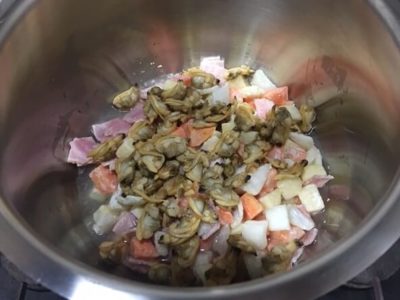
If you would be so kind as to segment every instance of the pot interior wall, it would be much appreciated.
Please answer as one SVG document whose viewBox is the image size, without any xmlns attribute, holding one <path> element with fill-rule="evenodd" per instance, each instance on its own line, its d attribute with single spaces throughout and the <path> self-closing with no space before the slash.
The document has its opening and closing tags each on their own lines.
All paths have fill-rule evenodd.
<svg viewBox="0 0 400 300">
<path fill-rule="evenodd" d="M 353 232 L 384 198 L 399 164 L 399 104 L 400 86 L 396 82 L 400 61 L 398 50 L 381 21 L 365 3 L 360 1 L 320 1 L 316 0 L 294 1 L 222 1 L 90 0 L 37 1 L 0 47 L 1 195 L 40 238 L 85 263 L 105 269 L 110 267 L 99 263 L 97 252 L 98 238 L 91 231 L 91 214 L 99 204 L 88 198 L 90 183 L 86 180 L 87 170 L 79 170 L 64 163 L 68 149 L 68 143 L 72 137 L 88 135 L 92 123 L 102 121 L 118 113 L 109 109 L 111 96 L 134 83 L 144 84 L 153 78 L 179 71 L 186 67 L 197 64 L 202 56 L 222 55 L 229 67 L 245 64 L 264 68 L 278 85 L 289 85 L 292 99 L 318 106 L 318 119 L 313 133 L 323 153 L 326 165 L 335 178 L 323 192 L 329 200 L 325 211 L 318 219 L 320 234 L 317 243 L 308 250 L 305 257 L 311 257 L 329 248 L 337 241 Z"/>
</svg>

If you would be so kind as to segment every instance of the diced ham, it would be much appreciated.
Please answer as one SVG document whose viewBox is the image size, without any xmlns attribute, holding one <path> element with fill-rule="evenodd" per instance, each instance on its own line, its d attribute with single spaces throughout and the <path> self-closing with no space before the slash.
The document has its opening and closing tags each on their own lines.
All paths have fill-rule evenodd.
<svg viewBox="0 0 400 300">
<path fill-rule="evenodd" d="M 260 119 L 265 120 L 267 115 L 272 109 L 275 104 L 273 101 L 263 98 L 259 99 L 255 99 L 254 101 L 255 109 L 255 115 L 260 118 Z"/>
<path fill-rule="evenodd" d="M 80 138 L 75 138 L 69 143 L 70 147 L 70 149 L 67 160 L 68 163 L 76 164 L 77 166 L 81 166 L 86 165 L 91 163 L 90 157 L 89 159 L 87 155 L 90 151 L 94 149 L 96 145 L 96 141 L 91 137 L 84 137 Z"/>
<path fill-rule="evenodd" d="M 322 188 L 328 182 L 334 178 L 333 176 L 329 175 L 321 176 L 317 175 L 315 176 L 314 176 L 303 183 L 305 185 L 313 184 L 317 186 L 318 188 Z"/>
<path fill-rule="evenodd" d="M 211 57 L 206 57 L 202 59 L 200 65 L 200 69 L 215 76 L 216 78 L 220 80 L 221 83 L 225 82 L 225 77 L 227 73 L 227 71 L 224 66 L 224 59 L 219 56 L 215 56 Z"/>
<path fill-rule="evenodd" d="M 127 122 L 132 124 L 133 123 L 140 120 L 144 120 L 145 119 L 144 108 L 144 103 L 142 102 L 138 102 L 129 112 L 124 115 L 123 120 Z"/>
<path fill-rule="evenodd" d="M 114 226 L 112 231 L 116 234 L 116 235 L 121 236 L 127 233 L 134 231 L 136 226 L 136 217 L 130 212 L 122 212 L 117 222 Z"/>
<path fill-rule="evenodd" d="M 97 124 L 92 125 L 92 130 L 94 135 L 98 141 L 102 142 L 106 140 L 119 134 L 126 134 L 131 126 L 131 124 L 124 120 L 119 118 L 115 118 L 110 120 L 103 123 Z"/>
<path fill-rule="evenodd" d="M 306 150 L 290 140 L 289 141 L 288 139 L 283 147 L 283 154 L 285 159 L 290 159 L 294 161 L 295 162 L 301 162 L 301 161 L 306 159 L 307 155 L 307 154 Z"/>
<path fill-rule="evenodd" d="M 260 196 L 264 196 L 264 195 L 269 193 L 273 191 L 277 186 L 277 182 L 275 178 L 278 172 L 277 171 L 275 168 L 271 168 L 267 176 L 267 178 L 262 189 L 260 193 Z"/>
<path fill-rule="evenodd" d="M 108 169 L 108 168 L 101 165 L 99 165 L 99 166 L 92 170 L 89 176 L 93 182 L 94 186 L 103 194 L 106 195 L 110 195 L 114 193 L 117 189 L 118 185 L 118 180 L 116 174 L 112 171 Z"/>
<path fill-rule="evenodd" d="M 286 86 L 282 87 L 281 87 L 269 90 L 263 94 L 263 97 L 272 101 L 278 106 L 286 104 L 288 101 L 288 87 Z"/>
<path fill-rule="evenodd" d="M 314 228 L 309 231 L 302 237 L 300 241 L 302 242 L 303 246 L 308 246 L 312 244 L 316 239 L 318 233 L 318 229 Z"/>
<path fill-rule="evenodd" d="M 274 160 L 283 160 L 283 155 L 284 155 L 282 147 L 274 146 L 268 153 L 267 157 Z"/>
</svg>

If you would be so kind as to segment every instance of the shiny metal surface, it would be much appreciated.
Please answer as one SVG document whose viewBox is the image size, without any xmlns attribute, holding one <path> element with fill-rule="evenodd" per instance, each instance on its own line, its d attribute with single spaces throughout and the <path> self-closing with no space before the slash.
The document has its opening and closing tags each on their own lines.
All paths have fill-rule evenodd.
<svg viewBox="0 0 400 300">
<path fill-rule="evenodd" d="M 181 299 L 262 297 L 268 299 L 310 299 L 322 294 L 351 278 L 379 257 L 399 237 L 398 222 L 400 216 L 399 187 L 400 87 L 396 79 L 400 71 L 399 28 L 395 2 L 365 1 L 304 0 L 300 1 L 262 0 L 245 1 L 233 0 L 202 1 L 186 0 L 161 1 L 151 0 L 85 0 L 28 0 L 20 2 L 0 32 L 0 184 L 1 188 L 0 215 L 0 251 L 27 273 L 58 293 L 73 299 Z M 319 114 L 315 134 L 331 172 L 336 178 L 324 193 L 330 198 L 325 213 L 319 219 L 320 235 L 317 244 L 306 253 L 307 261 L 291 272 L 227 287 L 186 289 L 150 286 L 125 270 L 112 270 L 98 262 L 96 247 L 98 240 L 90 230 L 90 213 L 97 207 L 87 197 L 88 185 L 84 179 L 85 174 L 64 163 L 70 137 L 87 135 L 91 123 L 106 119 L 111 95 L 135 82 L 141 83 L 199 62 L 200 56 L 221 54 L 230 66 L 249 64 L 254 67 L 263 66 L 278 84 L 289 84 L 292 98 L 318 105 Z"/>
</svg>

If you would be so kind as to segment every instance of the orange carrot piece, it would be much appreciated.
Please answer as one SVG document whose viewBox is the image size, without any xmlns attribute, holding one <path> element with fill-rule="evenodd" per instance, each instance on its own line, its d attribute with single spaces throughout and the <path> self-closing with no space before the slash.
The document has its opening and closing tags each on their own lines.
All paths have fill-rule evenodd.
<svg viewBox="0 0 400 300">
<path fill-rule="evenodd" d="M 201 128 L 192 128 L 194 127 L 190 128 L 190 146 L 193 147 L 197 147 L 199 146 L 212 136 L 215 130 L 215 127 Z"/>
<path fill-rule="evenodd" d="M 281 105 L 285 104 L 288 100 L 288 87 L 286 86 L 282 87 L 281 87 L 273 89 L 266 91 L 263 97 L 273 101 L 276 105 Z"/>
<path fill-rule="evenodd" d="M 233 217 L 232 213 L 228 210 L 221 208 L 219 208 L 218 212 L 219 222 L 223 225 L 228 225 L 232 223 L 233 221 Z"/>
<path fill-rule="evenodd" d="M 155 258 L 159 256 L 158 252 L 153 244 L 150 240 L 137 240 L 136 238 L 132 238 L 130 242 L 130 254 L 134 257 L 140 259 L 144 259 Z"/>
<path fill-rule="evenodd" d="M 170 135 L 177 136 L 184 138 L 189 138 L 190 134 L 190 128 L 188 123 L 184 123 L 174 131 Z"/>
<path fill-rule="evenodd" d="M 117 188 L 118 182 L 116 174 L 108 168 L 104 166 L 101 165 L 93 169 L 89 175 L 96 189 L 98 189 L 102 194 L 107 195 L 111 195 Z"/>
<path fill-rule="evenodd" d="M 267 179 L 259 195 L 260 197 L 265 195 L 271 192 L 276 188 L 277 184 L 277 182 L 275 178 L 278 172 L 277 171 L 275 168 L 271 168 L 271 169 L 268 174 Z"/>
<path fill-rule="evenodd" d="M 256 199 L 253 195 L 246 193 L 241 196 L 241 200 L 243 205 L 244 211 L 244 215 L 245 219 L 249 220 L 253 219 L 260 213 L 264 210 L 262 205 L 259 200 Z"/>
</svg>

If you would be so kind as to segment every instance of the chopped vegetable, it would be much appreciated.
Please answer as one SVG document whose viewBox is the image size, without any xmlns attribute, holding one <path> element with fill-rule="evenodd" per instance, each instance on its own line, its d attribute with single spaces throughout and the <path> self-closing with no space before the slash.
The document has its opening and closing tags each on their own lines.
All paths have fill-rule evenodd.
<svg viewBox="0 0 400 300">
<path fill-rule="evenodd" d="M 298 195 L 299 193 L 302 189 L 302 181 L 298 178 L 287 178 L 289 179 L 284 179 L 277 182 L 277 186 L 280 191 L 281 191 L 282 197 L 286 200 L 288 200 Z"/>
<path fill-rule="evenodd" d="M 140 240 L 133 238 L 130 243 L 130 254 L 134 257 L 138 259 L 142 259 L 157 258 L 159 255 L 155 247 L 151 241 L 149 240 Z"/>
<path fill-rule="evenodd" d="M 312 184 L 305 186 L 301 191 L 298 196 L 299 196 L 301 202 L 304 206 L 308 212 L 316 212 L 321 210 L 325 207 L 324 203 L 316 186 Z"/>
<path fill-rule="evenodd" d="M 287 103 L 288 101 L 288 88 L 286 85 L 285 87 L 281 87 L 269 90 L 263 94 L 263 97 L 272 101 L 277 105 L 283 105 Z"/>
<path fill-rule="evenodd" d="M 267 179 L 269 171 L 270 171 L 271 167 L 269 164 L 265 164 L 260 167 L 252 173 L 250 174 L 250 178 L 242 187 L 243 190 L 248 193 L 252 195 L 258 195 L 262 189 Z"/>
<path fill-rule="evenodd" d="M 126 134 L 131 126 L 131 124 L 124 120 L 119 118 L 115 118 L 115 119 L 110 120 L 103 123 L 97 124 L 92 125 L 92 130 L 95 137 L 99 142 L 103 142 L 110 138 L 110 137 L 114 137 L 120 134 Z"/>
<path fill-rule="evenodd" d="M 97 167 L 89 174 L 89 176 L 97 190 L 106 195 L 110 195 L 117 189 L 118 183 L 117 177 L 115 173 L 107 168 L 101 165 Z"/>
<path fill-rule="evenodd" d="M 268 221 L 268 228 L 270 231 L 274 231 L 289 230 L 290 226 L 288 212 L 286 205 L 278 205 L 273 207 L 266 210 L 265 214 Z"/>
<path fill-rule="evenodd" d="M 260 89 L 267 90 L 276 88 L 276 86 L 267 76 L 261 69 L 255 71 L 251 84 L 260 88 Z"/>
<path fill-rule="evenodd" d="M 227 225 L 232 224 L 233 220 L 233 217 L 231 212 L 230 211 L 223 208 L 220 208 L 218 211 L 218 215 L 220 223 L 223 225 Z"/>
<path fill-rule="evenodd" d="M 244 213 L 244 217 L 245 219 L 250 220 L 254 218 L 264 210 L 262 205 L 259 200 L 254 197 L 253 195 L 246 193 L 240 197 L 243 207 Z"/>
<path fill-rule="evenodd" d="M 303 181 L 307 181 L 316 176 L 326 176 L 327 174 L 323 166 L 322 165 L 314 164 L 310 164 L 305 167 L 303 171 L 302 178 Z"/>
<path fill-rule="evenodd" d="M 275 190 L 265 195 L 260 197 L 260 201 L 266 210 L 267 209 L 268 209 L 281 204 L 282 193 L 280 189 L 275 189 Z"/>
<path fill-rule="evenodd" d="M 201 145 L 212 136 L 215 130 L 215 127 L 210 127 L 206 128 L 199 128 L 201 129 L 194 128 L 190 128 L 190 146 L 193 147 L 197 147 Z"/>
<path fill-rule="evenodd" d="M 242 235 L 243 239 L 249 243 L 250 245 L 256 249 L 260 250 L 264 250 L 267 246 L 267 238 L 268 222 L 266 221 L 259 221 L 249 220 L 243 223 L 242 231 Z"/>
</svg>

